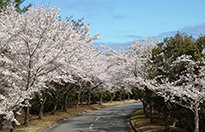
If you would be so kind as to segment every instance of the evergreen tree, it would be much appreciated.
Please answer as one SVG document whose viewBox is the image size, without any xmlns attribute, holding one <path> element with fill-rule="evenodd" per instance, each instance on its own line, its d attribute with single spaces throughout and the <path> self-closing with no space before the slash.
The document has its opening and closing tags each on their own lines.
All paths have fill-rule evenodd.
<svg viewBox="0 0 205 132">
<path fill-rule="evenodd" d="M 32 4 L 26 5 L 28 6 L 23 7 L 23 9 L 20 8 L 20 5 L 26 0 L 0 0 L 0 9 L 3 9 L 5 7 L 11 2 L 15 4 L 15 10 L 20 13 L 25 12 L 27 11 L 29 7 L 31 7 Z"/>
</svg>

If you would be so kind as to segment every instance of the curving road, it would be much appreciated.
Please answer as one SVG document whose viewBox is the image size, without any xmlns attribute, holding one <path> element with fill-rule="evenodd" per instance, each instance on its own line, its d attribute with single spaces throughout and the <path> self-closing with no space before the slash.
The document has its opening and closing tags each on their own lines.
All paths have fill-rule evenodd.
<svg viewBox="0 0 205 132">
<path fill-rule="evenodd" d="M 128 122 L 132 113 L 142 108 L 142 106 L 141 102 L 138 103 L 128 104 L 117 106 L 110 108 L 99 110 L 93 112 L 87 113 L 83 115 L 76 117 L 58 125 L 50 130 L 48 131 L 51 132 L 129 132 L 130 130 L 130 126 L 129 128 Z"/>
</svg>

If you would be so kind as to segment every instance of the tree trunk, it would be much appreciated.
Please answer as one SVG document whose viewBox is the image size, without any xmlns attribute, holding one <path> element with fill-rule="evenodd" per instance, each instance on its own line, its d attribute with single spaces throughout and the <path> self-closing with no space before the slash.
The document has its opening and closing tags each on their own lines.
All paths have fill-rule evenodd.
<svg viewBox="0 0 205 132">
<path fill-rule="evenodd" d="M 114 94 L 111 94 L 111 98 L 110 103 L 112 103 L 114 96 Z"/>
<path fill-rule="evenodd" d="M 4 116 L 5 116 L 7 115 L 3 114 L 1 115 L 0 116 L 0 132 L 4 131 L 3 130 L 3 128 Z"/>
<path fill-rule="evenodd" d="M 80 96 L 80 91 L 78 94 L 76 107 L 79 108 Z"/>
<path fill-rule="evenodd" d="M 130 93 L 128 91 L 128 101 L 130 101 Z"/>
<path fill-rule="evenodd" d="M 16 125 L 15 121 L 13 121 L 11 122 L 12 128 L 11 127 L 10 132 L 14 132 L 15 126 Z M 16 118 L 16 113 L 14 113 L 14 117 Z"/>
<path fill-rule="evenodd" d="M 46 91 L 45 94 L 43 101 L 40 106 L 39 115 L 39 117 L 37 118 L 42 119 L 43 117 L 44 105 L 47 99 L 48 95 L 47 92 L 49 91 Z"/>
<path fill-rule="evenodd" d="M 165 131 L 169 131 L 169 127 L 168 118 L 167 108 L 167 104 L 165 102 L 164 104 L 164 113 L 165 127 Z"/>
<path fill-rule="evenodd" d="M 58 101 L 59 103 L 59 98 L 57 99 L 56 100 L 54 104 L 54 107 L 52 111 L 52 114 L 54 114 L 57 109 Z"/>
<path fill-rule="evenodd" d="M 1 121 L 0 126 L 0 132 L 4 131 L 3 130 L 3 125 Z"/>
<path fill-rule="evenodd" d="M 52 114 L 55 114 L 56 109 L 57 111 L 58 100 L 60 99 L 56 99 L 54 105 L 54 107 L 52 111 Z"/>
<path fill-rule="evenodd" d="M 85 93 L 82 93 L 81 97 L 79 101 L 80 105 L 83 105 L 83 101 L 85 100 Z"/>
<path fill-rule="evenodd" d="M 152 124 L 153 120 L 153 102 L 151 100 L 150 105 L 150 121 Z"/>
<path fill-rule="evenodd" d="M 149 117 L 148 114 L 147 106 L 147 102 L 145 100 L 144 102 L 144 109 L 145 117 Z"/>
<path fill-rule="evenodd" d="M 146 100 L 140 98 L 141 101 L 143 105 L 143 109 L 146 119 L 148 117 L 147 104 Z"/>
<path fill-rule="evenodd" d="M 10 132 L 14 132 L 15 127 L 15 123 L 16 122 L 12 121 L 12 129 L 11 127 Z"/>
<path fill-rule="evenodd" d="M 100 105 L 102 105 L 102 91 L 100 94 Z"/>
<path fill-rule="evenodd" d="M 123 102 L 125 102 L 125 94 L 124 89 L 122 94 L 123 98 Z"/>
<path fill-rule="evenodd" d="M 122 93 L 120 93 L 120 103 L 122 100 Z"/>
<path fill-rule="evenodd" d="M 26 107 L 25 114 L 25 121 L 24 125 L 27 127 L 28 127 L 29 119 L 29 112 L 30 108 L 28 107 Z"/>
<path fill-rule="evenodd" d="M 63 108 L 66 113 L 68 105 L 68 100 L 69 90 L 65 93 L 64 98 L 64 103 Z"/>
<path fill-rule="evenodd" d="M 195 108 L 194 112 L 195 110 L 195 128 L 194 132 L 199 132 L 199 119 L 198 108 L 198 104 L 196 104 Z"/>
<path fill-rule="evenodd" d="M 88 98 L 87 102 L 88 100 L 87 105 L 90 106 L 91 98 L 91 92 L 89 88 L 88 93 Z"/>
<path fill-rule="evenodd" d="M 58 104 L 63 94 L 64 96 L 64 93 L 62 93 L 56 98 L 55 102 L 54 107 L 52 111 L 52 114 L 56 114 L 55 113 L 57 109 Z"/>
</svg>

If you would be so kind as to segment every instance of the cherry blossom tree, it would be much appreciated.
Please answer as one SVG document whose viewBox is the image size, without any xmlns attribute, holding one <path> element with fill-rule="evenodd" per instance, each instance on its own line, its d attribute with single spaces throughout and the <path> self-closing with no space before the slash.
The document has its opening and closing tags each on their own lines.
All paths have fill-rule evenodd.
<svg viewBox="0 0 205 132">
<path fill-rule="evenodd" d="M 123 90 L 130 92 L 133 86 L 143 89 L 144 89 L 145 85 L 142 80 L 146 80 L 148 78 L 149 72 L 149 63 L 151 55 L 151 49 L 154 48 L 157 43 L 159 43 L 159 40 L 152 40 L 149 38 L 145 41 L 134 41 L 131 45 L 127 47 L 127 50 L 120 50 L 116 51 L 107 46 L 101 46 L 107 50 L 104 53 L 105 55 L 108 54 L 107 58 L 106 56 L 108 68 L 107 72 L 109 76 L 108 77 L 105 84 L 111 89 L 111 88 L 115 88 L 117 90 L 121 90 L 119 89 L 126 88 Z"/>
<path fill-rule="evenodd" d="M 65 45 L 64 44 L 64 49 L 62 53 L 56 58 L 57 62 L 62 65 L 59 66 L 54 72 L 57 74 L 53 74 L 53 72 L 48 76 L 50 76 L 49 80 L 50 82 L 52 81 L 61 85 L 58 89 L 52 88 L 51 90 L 53 94 L 56 98 L 56 102 L 54 106 L 53 113 L 56 111 L 58 102 L 63 95 L 66 94 L 68 95 L 68 91 L 70 90 L 70 87 L 66 85 L 77 85 L 79 80 L 82 83 L 80 80 L 86 80 L 85 76 L 88 72 L 92 71 L 91 69 L 88 71 L 84 70 L 87 68 L 87 63 L 92 59 L 88 57 L 97 51 L 95 50 L 91 50 L 93 44 L 95 40 L 99 39 L 98 36 L 100 34 L 94 35 L 96 36 L 91 37 L 89 32 L 90 26 L 86 24 L 81 26 L 81 28 L 79 28 L 79 26 L 75 21 L 71 20 L 72 26 L 78 26 L 73 28 L 79 36 L 79 38 L 75 38 L 73 39 L 77 39 L 77 42 L 72 41 L 70 45 L 69 43 Z M 77 89 L 79 88 L 80 92 L 82 89 L 82 87 L 77 87 Z M 61 92 L 56 92 L 58 91 L 63 91 Z M 85 61 L 82 63 L 80 62 Z"/>
<path fill-rule="evenodd" d="M 1 68 L 2 79 L 1 88 L 4 89 L 6 84 L 12 90 L 18 92 L 13 94 L 7 94 L 8 98 L 3 95 L 1 95 L 3 101 L 6 101 L 6 99 L 11 100 L 10 97 L 17 96 L 14 98 L 23 98 L 19 99 L 21 104 L 20 107 L 17 102 L 14 108 L 12 103 L 10 107 L 18 111 L 22 105 L 22 107 L 27 107 L 26 117 L 25 120 L 25 124 L 28 125 L 29 100 L 32 98 L 35 92 L 39 92 L 41 90 L 48 89 L 47 83 L 51 81 L 55 81 L 60 83 L 62 80 L 66 82 L 73 81 L 72 74 L 69 74 L 71 70 L 66 70 L 70 67 L 64 68 L 69 65 L 71 60 L 74 61 L 78 60 L 79 56 L 83 56 L 82 50 L 90 44 L 92 40 L 96 40 L 99 33 L 91 38 L 89 32 L 90 26 L 86 24 L 83 28 L 83 31 L 77 28 L 74 28 L 71 21 L 69 24 L 70 18 L 63 20 L 60 17 L 59 13 L 60 9 L 56 8 L 52 8 L 40 6 L 30 8 L 26 13 L 22 14 L 17 13 L 14 9 L 14 5 L 10 4 L 1 12 L 0 17 L 0 28 L 1 36 L 0 34 L 1 44 L 1 59 L 2 63 Z M 2 117 L 9 120 L 15 120 L 14 116 L 10 118 L 2 112 L 3 116 Z M 8 112 L 15 112 L 10 109 L 10 110 L 7 109 Z"/>
<path fill-rule="evenodd" d="M 165 101 L 165 102 L 169 101 L 177 104 L 189 109 L 194 113 L 195 117 L 195 132 L 199 132 L 199 116 L 198 112 L 200 109 L 202 103 L 204 103 L 205 99 L 204 75 L 204 67 L 201 62 L 197 61 L 192 61 L 191 56 L 185 55 L 181 55 L 183 56 L 178 57 L 176 61 L 173 62 L 171 66 L 176 70 L 178 70 L 175 68 L 182 68 L 186 69 L 181 72 L 182 73 L 177 73 L 176 77 L 178 77 L 178 79 L 174 81 L 170 81 L 170 79 L 166 77 L 160 76 L 162 83 L 157 83 L 153 89 L 158 95 L 164 97 Z M 160 68 L 163 70 L 163 67 Z"/>
</svg>

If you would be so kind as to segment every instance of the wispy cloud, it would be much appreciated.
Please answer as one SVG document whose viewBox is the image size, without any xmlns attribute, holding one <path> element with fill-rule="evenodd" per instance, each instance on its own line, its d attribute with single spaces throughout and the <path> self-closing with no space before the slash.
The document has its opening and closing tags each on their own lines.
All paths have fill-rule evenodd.
<svg viewBox="0 0 205 132">
<path fill-rule="evenodd" d="M 124 15 L 118 14 L 117 15 L 113 15 L 113 18 L 116 19 L 124 19 L 128 17 L 128 15 L 122 14 Z"/>
<path fill-rule="evenodd" d="M 131 35 L 127 35 L 127 36 L 124 37 L 126 38 L 139 39 L 144 38 L 144 36 Z"/>
<path fill-rule="evenodd" d="M 166 37 L 174 36 L 177 32 L 178 31 L 166 31 L 168 32 L 163 32 L 158 34 L 157 36 L 154 36 L 151 38 L 162 39 Z"/>
<path fill-rule="evenodd" d="M 181 33 L 186 33 L 193 36 L 193 37 L 197 37 L 198 35 L 203 34 L 205 33 L 205 23 L 203 23 L 198 25 L 192 26 L 185 26 L 185 27 L 178 30 L 172 31 L 162 32 L 160 33 L 156 36 L 154 36 L 155 38 L 160 39 L 167 37 L 174 36 L 177 32 L 178 31 Z"/>
<path fill-rule="evenodd" d="M 202 33 L 205 33 L 205 23 L 200 24 L 195 26 L 188 26 L 183 28 L 178 31 L 183 32 L 196 36 L 194 35 L 198 35 Z"/>
</svg>

